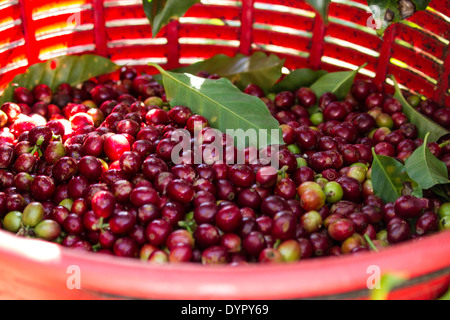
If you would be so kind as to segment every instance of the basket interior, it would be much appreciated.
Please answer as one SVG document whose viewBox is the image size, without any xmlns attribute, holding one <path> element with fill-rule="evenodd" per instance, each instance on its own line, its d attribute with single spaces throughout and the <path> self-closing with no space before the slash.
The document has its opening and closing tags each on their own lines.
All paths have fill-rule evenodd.
<svg viewBox="0 0 450 320">
<path fill-rule="evenodd" d="M 355 69 L 364 63 L 369 64 L 360 71 L 360 76 L 374 78 L 377 85 L 391 84 L 387 76 L 393 74 L 403 87 L 432 99 L 443 105 L 450 105 L 450 92 L 448 84 L 450 68 L 449 54 L 450 8 L 447 0 L 432 0 L 427 10 L 418 12 L 410 18 L 389 28 L 382 40 L 371 27 L 370 13 L 365 0 L 333 0 L 329 10 L 329 22 L 325 24 L 318 14 L 305 1 L 289 0 L 203 0 L 191 8 L 179 21 L 171 23 L 156 36 L 151 37 L 151 28 L 142 8 L 142 0 L 78 0 L 56 1 L 28 0 L 0 0 L 0 91 L 16 74 L 24 72 L 29 65 L 58 56 L 71 54 L 94 53 L 108 57 L 120 65 L 134 65 L 144 68 L 148 62 L 156 62 L 168 69 L 200 60 L 221 53 L 232 56 L 239 52 L 249 54 L 255 50 L 273 53 L 286 60 L 285 66 L 289 69 L 308 67 L 315 69 L 321 68 L 331 71 Z"/>
</svg>

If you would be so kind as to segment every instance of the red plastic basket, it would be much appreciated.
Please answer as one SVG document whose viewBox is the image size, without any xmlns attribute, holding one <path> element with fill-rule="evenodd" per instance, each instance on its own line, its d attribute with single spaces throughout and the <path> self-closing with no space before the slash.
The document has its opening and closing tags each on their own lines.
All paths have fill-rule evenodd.
<svg viewBox="0 0 450 320">
<path fill-rule="evenodd" d="M 0 89 L 32 64 L 61 55 L 91 53 L 107 56 L 120 65 L 134 65 L 145 71 L 147 62 L 156 62 L 168 69 L 187 64 L 222 53 L 232 56 L 238 53 L 249 54 L 254 51 L 272 52 L 285 59 L 287 68 L 307 67 L 332 71 L 354 69 L 367 62 L 358 76 L 373 78 L 377 85 L 390 91 L 388 75 L 393 74 L 403 87 L 432 99 L 445 106 L 450 105 L 449 85 L 450 59 L 449 49 L 450 7 L 447 0 L 433 0 L 426 11 L 419 12 L 406 21 L 389 28 L 382 41 L 368 25 L 370 13 L 364 0 L 338 0 L 332 2 L 329 12 L 329 23 L 325 24 L 306 2 L 291 0 L 205 0 L 191 8 L 183 18 L 168 25 L 154 39 L 140 0 L 74 0 L 70 1 L 4 0 L 0 2 Z M 131 259 L 79 253 L 52 243 L 22 238 L 0 231 L 0 298 L 62 299 L 129 298 L 174 299 L 284 299 L 307 298 L 366 298 L 371 294 L 368 288 L 371 266 L 378 267 L 381 273 L 401 273 L 409 279 L 389 294 L 391 299 L 434 299 L 447 290 L 450 283 L 450 232 L 442 232 L 419 241 L 393 246 L 379 253 L 365 253 L 357 256 L 318 258 L 285 265 L 260 265 L 213 267 L 194 265 L 176 265 L 154 266 Z M 73 288 L 67 283 L 75 270 L 80 272 L 81 288 Z"/>
</svg>

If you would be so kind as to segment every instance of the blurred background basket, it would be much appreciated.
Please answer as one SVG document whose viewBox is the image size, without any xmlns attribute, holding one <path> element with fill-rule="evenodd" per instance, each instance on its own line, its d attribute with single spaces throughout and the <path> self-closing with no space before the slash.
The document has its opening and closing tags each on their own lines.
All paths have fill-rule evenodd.
<svg viewBox="0 0 450 320">
<path fill-rule="evenodd" d="M 195 5 L 178 21 L 172 22 L 155 37 L 151 37 L 151 28 L 142 8 L 142 0 L 80 0 L 64 1 L 20 0 L 0 0 L 0 91 L 17 75 L 33 64 L 62 55 L 93 53 L 107 57 L 120 65 L 132 65 L 145 72 L 147 62 L 155 62 L 168 69 L 188 64 L 222 53 L 232 56 L 238 53 L 250 54 L 255 51 L 271 52 L 286 60 L 285 66 L 290 69 L 305 67 L 333 71 L 354 69 L 367 62 L 367 66 L 360 71 L 359 77 L 373 78 L 376 84 L 390 91 L 392 83 L 388 77 L 392 73 L 404 89 L 423 95 L 445 106 L 450 106 L 449 76 L 450 70 L 449 37 L 450 27 L 450 8 L 448 0 L 432 0 L 427 10 L 418 12 L 408 19 L 389 28 L 382 40 L 371 26 L 369 8 L 364 0 L 334 0 L 329 7 L 329 23 L 325 23 L 306 2 L 294 0 L 205 0 Z M 384 273 L 401 273 L 409 279 L 391 293 L 390 298 L 411 299 L 434 299 L 447 290 L 450 283 L 450 232 L 442 232 L 417 242 L 398 245 L 379 253 L 369 253 L 350 257 L 313 259 L 283 266 L 206 267 L 197 265 L 153 266 L 129 259 L 114 259 L 93 254 L 81 254 L 51 243 L 19 238 L 0 230 L 0 298 L 126 298 L 219 299 L 365 298 L 371 294 L 366 284 L 370 274 L 368 267 L 375 265 Z M 81 272 L 82 288 L 71 289 L 67 282 L 70 275 L 70 266 L 77 266 Z"/>
</svg>

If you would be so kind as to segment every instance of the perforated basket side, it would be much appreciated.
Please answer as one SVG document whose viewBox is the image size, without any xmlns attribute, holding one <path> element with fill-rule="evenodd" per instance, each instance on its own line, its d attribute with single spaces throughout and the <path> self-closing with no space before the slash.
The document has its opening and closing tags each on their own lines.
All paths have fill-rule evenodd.
<svg viewBox="0 0 450 320">
<path fill-rule="evenodd" d="M 119 64 L 144 66 L 149 62 L 157 62 L 167 69 L 187 64 L 222 53 L 232 56 L 239 52 L 247 54 L 257 50 L 274 53 L 286 59 L 286 67 L 291 69 L 300 67 L 323 68 L 330 71 L 354 69 L 367 62 L 367 66 L 361 70 L 360 76 L 374 78 L 378 86 L 390 85 L 389 75 L 393 73 L 403 87 L 431 98 L 442 104 L 450 105 L 448 82 L 450 65 L 448 52 L 450 23 L 448 2 L 444 0 L 433 0 L 426 11 L 418 12 L 409 19 L 389 28 L 383 40 L 378 37 L 372 27 L 371 14 L 365 0 L 333 0 L 329 9 L 329 20 L 326 24 L 308 3 L 303 1 L 285 0 L 205 0 L 195 5 L 178 21 L 171 23 L 156 36 L 151 37 L 151 29 L 142 8 L 142 0 L 76 0 L 60 1 L 24 0 L 5 0 L 0 2 L 0 83 L 3 88 L 16 74 L 24 71 L 27 66 L 57 56 L 68 54 L 95 53 L 109 57 Z"/>
</svg>

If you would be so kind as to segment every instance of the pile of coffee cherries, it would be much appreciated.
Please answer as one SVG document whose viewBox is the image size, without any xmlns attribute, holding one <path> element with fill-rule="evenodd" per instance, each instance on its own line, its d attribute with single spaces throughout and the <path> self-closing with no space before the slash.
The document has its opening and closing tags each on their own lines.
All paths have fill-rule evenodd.
<svg viewBox="0 0 450 320">
<path fill-rule="evenodd" d="M 138 72 L 132 67 L 122 67 L 118 75 L 107 80 L 91 79 L 78 86 L 62 84 L 54 91 L 42 83 L 30 90 L 16 86 L 13 101 L 0 106 L 0 228 L 22 236 L 52 241 L 70 249 L 134 258 L 153 263 L 177 263 L 184 262 L 210 264 L 283 263 L 323 256 L 356 254 L 367 251 L 378 251 L 390 245 L 424 236 L 449 227 L 450 205 L 432 194 L 419 198 L 406 194 L 392 203 L 385 203 L 373 191 L 371 180 L 372 151 L 404 161 L 424 141 L 417 138 L 417 129 L 402 112 L 402 105 L 392 97 L 379 92 L 370 81 L 356 79 L 346 99 L 339 101 L 331 92 L 318 97 L 308 88 L 267 95 L 256 85 L 249 85 L 244 92 L 261 98 L 280 124 L 285 145 L 256 150 L 257 154 L 274 152 L 279 164 L 277 168 L 260 162 L 250 148 L 241 150 L 235 147 L 233 138 L 210 127 L 207 119 L 183 105 L 169 107 L 163 87 L 150 75 Z M 450 144 L 428 143 L 431 152 L 450 168 Z M 206 149 L 213 142 L 223 148 L 226 159 L 210 153 L 196 164 L 192 151 Z M 449 108 L 436 108 L 429 114 L 444 127 L 450 127 Z M 188 133 L 192 150 L 177 152 L 181 130 Z M 418 100 L 417 107 L 427 112 L 436 104 Z M 310 116 L 309 109 L 317 105 L 321 111 Z M 218 76 L 202 72 L 199 76 L 214 79 Z M 244 163 L 232 162 L 243 155 Z"/>
</svg>

